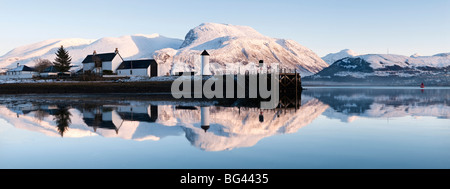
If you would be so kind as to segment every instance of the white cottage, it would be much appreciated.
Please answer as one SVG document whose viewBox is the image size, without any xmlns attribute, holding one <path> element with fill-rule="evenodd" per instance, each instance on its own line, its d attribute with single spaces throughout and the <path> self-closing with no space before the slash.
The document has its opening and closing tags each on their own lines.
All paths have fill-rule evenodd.
<svg viewBox="0 0 450 189">
<path fill-rule="evenodd" d="M 158 66 L 157 62 L 153 59 L 144 59 L 140 60 L 135 60 L 123 61 L 117 69 L 117 74 L 123 76 L 139 76 L 152 77 L 157 76 L 158 70 L 157 71 Z"/>
<path fill-rule="evenodd" d="M 28 79 L 33 78 L 33 77 L 38 75 L 38 74 L 34 69 L 29 67 L 25 65 L 21 65 L 17 64 L 19 65 L 15 68 L 7 70 L 6 74 L 6 78 L 11 79 Z"/>
<path fill-rule="evenodd" d="M 119 66 L 123 61 L 123 60 L 118 51 L 118 49 L 113 53 L 109 53 L 97 54 L 95 50 L 92 55 L 88 55 L 83 61 L 83 73 L 90 71 L 99 74 L 103 73 L 105 71 L 111 71 L 112 73 L 116 73 L 116 71 Z"/>
</svg>

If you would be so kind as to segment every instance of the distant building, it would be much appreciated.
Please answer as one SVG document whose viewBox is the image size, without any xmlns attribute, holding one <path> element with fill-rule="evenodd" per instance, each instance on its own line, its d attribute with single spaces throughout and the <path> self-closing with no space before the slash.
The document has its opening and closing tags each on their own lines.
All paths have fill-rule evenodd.
<svg viewBox="0 0 450 189">
<path fill-rule="evenodd" d="M 46 77 L 51 77 L 64 76 L 68 76 L 74 74 L 75 74 L 79 71 L 82 71 L 82 69 L 78 70 L 76 70 L 78 66 L 74 65 L 75 66 L 70 66 L 70 70 L 67 72 L 60 72 L 57 67 L 53 66 L 50 66 L 46 68 L 40 73 L 39 74 L 40 76 L 45 78 Z"/>
<path fill-rule="evenodd" d="M 15 68 L 7 70 L 6 75 L 5 73 L 6 78 L 11 79 L 28 79 L 33 78 L 33 77 L 38 75 L 38 73 L 32 68 L 25 65 L 21 65 L 17 64 L 19 65 Z"/>
<path fill-rule="evenodd" d="M 140 76 L 153 77 L 157 76 L 158 70 L 158 66 L 157 62 L 153 59 L 145 59 L 143 60 L 135 60 L 123 61 L 117 69 L 117 74 L 123 76 Z"/>
<path fill-rule="evenodd" d="M 122 57 L 121 57 L 117 48 L 116 48 L 115 52 L 111 53 L 109 53 L 97 54 L 95 50 L 92 55 L 88 55 L 82 62 L 83 66 L 83 73 L 90 71 L 94 73 L 101 74 L 105 71 L 107 70 L 113 72 L 111 73 L 116 73 L 116 71 L 119 66 L 123 61 Z"/>
<path fill-rule="evenodd" d="M 49 67 L 48 67 L 41 72 L 40 75 L 42 77 L 56 77 L 58 75 L 59 71 L 55 66 L 51 66 Z"/>
</svg>

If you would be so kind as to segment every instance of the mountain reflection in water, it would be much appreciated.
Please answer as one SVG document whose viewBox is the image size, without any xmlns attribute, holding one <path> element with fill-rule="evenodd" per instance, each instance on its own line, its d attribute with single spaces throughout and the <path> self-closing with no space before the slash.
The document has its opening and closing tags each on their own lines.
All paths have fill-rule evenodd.
<svg viewBox="0 0 450 189">
<path fill-rule="evenodd" d="M 240 107 L 235 104 L 220 104 L 216 102 L 167 100 L 163 99 L 148 100 L 117 98 L 111 99 L 107 97 L 97 98 L 87 98 L 74 96 L 65 98 L 43 97 L 5 97 L 0 103 L 0 118 L 5 120 L 17 128 L 43 133 L 48 136 L 56 137 L 73 138 L 98 136 L 109 137 L 116 137 L 128 140 L 144 141 L 149 140 L 157 141 L 169 136 L 179 136 L 184 134 L 187 139 L 193 146 L 206 151 L 220 151 L 253 146 L 263 138 L 280 134 L 295 133 L 301 128 L 309 124 L 321 115 L 347 122 L 351 122 L 359 117 L 378 118 L 413 116 L 430 116 L 445 119 L 450 119 L 449 89 L 434 89 L 421 91 L 414 89 L 336 89 L 314 88 L 303 91 L 301 99 L 284 99 L 279 108 L 272 110 L 263 110 L 253 107 Z"/>
</svg>

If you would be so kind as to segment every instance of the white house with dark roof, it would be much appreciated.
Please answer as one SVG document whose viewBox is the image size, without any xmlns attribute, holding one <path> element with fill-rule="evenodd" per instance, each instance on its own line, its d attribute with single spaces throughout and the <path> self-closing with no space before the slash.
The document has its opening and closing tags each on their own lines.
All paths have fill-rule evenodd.
<svg viewBox="0 0 450 189">
<path fill-rule="evenodd" d="M 121 76 L 134 76 L 153 77 L 158 76 L 158 66 L 157 62 L 153 59 L 144 59 L 140 60 L 133 60 L 123 61 L 117 69 L 117 74 Z"/>
<path fill-rule="evenodd" d="M 103 71 L 108 70 L 113 72 L 111 73 L 116 73 L 116 71 L 119 66 L 123 61 L 123 60 L 119 53 L 117 47 L 114 53 L 107 53 L 97 54 L 95 50 L 92 55 L 88 55 L 82 62 L 83 66 L 83 73 L 90 71 L 99 74 L 103 73 Z"/>
<path fill-rule="evenodd" d="M 21 65 L 17 64 L 19 65 L 15 68 L 7 70 L 5 75 L 2 77 L 5 77 L 7 79 L 28 79 L 33 78 L 33 77 L 38 75 L 38 73 L 32 68 L 25 65 Z"/>
</svg>

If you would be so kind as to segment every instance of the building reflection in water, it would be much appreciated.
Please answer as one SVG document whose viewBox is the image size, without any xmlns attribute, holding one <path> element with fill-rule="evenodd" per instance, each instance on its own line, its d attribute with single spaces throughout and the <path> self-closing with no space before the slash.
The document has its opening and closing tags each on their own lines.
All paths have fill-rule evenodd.
<svg viewBox="0 0 450 189">
<path fill-rule="evenodd" d="M 201 127 L 206 133 L 207 131 L 210 127 L 210 107 L 201 107 Z"/>
<path fill-rule="evenodd" d="M 152 140 L 156 141 L 168 136 L 184 136 L 194 147 L 207 151 L 218 151 L 243 147 L 252 146 L 262 138 L 278 134 L 282 134 L 295 132 L 301 127 L 308 124 L 316 116 L 298 116 L 293 109 L 286 106 L 271 110 L 261 110 L 254 106 L 232 106 L 228 104 L 223 105 L 218 103 L 166 101 L 160 102 L 156 101 L 116 101 L 104 99 L 94 100 L 73 100 L 65 102 L 50 100 L 39 100 L 33 101 L 25 100 L 19 105 L 15 104 L 7 107 L 18 114 L 20 118 L 15 117 L 14 123 L 26 129 L 44 133 L 52 137 L 54 131 L 59 132 L 61 136 L 78 138 L 91 136 L 118 137 L 123 139 L 140 141 L 147 140 Z"/>
<path fill-rule="evenodd" d="M 93 127 L 95 133 L 98 128 L 105 129 L 115 130 L 116 134 L 118 134 L 120 129 L 123 125 L 125 121 L 133 121 L 142 122 L 153 123 L 157 120 L 158 116 L 158 107 L 151 105 L 143 105 L 129 106 L 123 105 L 119 106 L 107 105 L 101 105 L 97 106 L 85 105 L 83 108 L 83 120 L 88 127 Z"/>
</svg>

